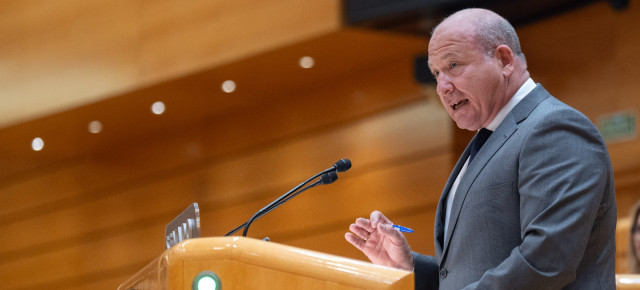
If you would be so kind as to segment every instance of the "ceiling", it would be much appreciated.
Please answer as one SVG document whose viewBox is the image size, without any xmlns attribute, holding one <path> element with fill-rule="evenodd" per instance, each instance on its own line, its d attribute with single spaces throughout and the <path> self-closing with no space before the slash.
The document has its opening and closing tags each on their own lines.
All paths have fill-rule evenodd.
<svg viewBox="0 0 640 290">
<path fill-rule="evenodd" d="M 363 29 L 347 28 L 289 46 L 136 90 L 57 114 L 36 119 L 0 130 L 0 140 L 13 140 L 0 148 L 0 157 L 5 165 L 0 170 L 0 182 L 25 174 L 36 168 L 44 168 L 63 163 L 75 156 L 85 156 L 133 143 L 145 142 L 171 134 L 185 134 L 205 126 L 205 131 L 228 142 L 231 137 L 222 137 L 230 131 L 243 131 L 257 140 L 259 133 L 248 133 L 267 122 L 280 122 L 273 134 L 285 135 L 296 124 L 314 125 L 321 120 L 336 122 L 392 106 L 422 98 L 420 87 L 412 78 L 411 58 L 424 50 L 424 39 L 410 36 L 375 32 Z M 299 65 L 300 56 L 312 56 L 315 61 L 313 68 L 305 69 Z M 232 80 L 238 85 L 234 93 L 226 93 L 220 87 L 226 80 Z M 151 112 L 152 104 L 162 101 L 167 111 L 157 116 Z M 44 140 L 44 150 L 37 152 L 30 146 L 35 136 Z M 393 72 L 398 79 L 390 86 L 381 80 Z M 311 114 L 317 107 L 328 108 L 322 117 Z M 89 124 L 99 122 L 101 129 L 94 133 Z M 235 140 L 235 147 L 247 142 Z M 257 131 L 266 135 L 263 129 Z"/>
<path fill-rule="evenodd" d="M 526 0 L 397 0 L 393 1 L 383 0 L 344 0 L 343 5 L 345 21 L 349 25 L 414 34 L 424 36 L 429 34 L 432 29 L 441 19 L 458 10 L 471 7 L 487 8 L 505 17 L 515 26 L 522 25 L 587 5 L 594 2 L 601 2 L 605 0 L 538 0 L 534 1 Z M 629 0 L 606 0 L 615 9 L 624 9 L 628 4 Z"/>
</svg>

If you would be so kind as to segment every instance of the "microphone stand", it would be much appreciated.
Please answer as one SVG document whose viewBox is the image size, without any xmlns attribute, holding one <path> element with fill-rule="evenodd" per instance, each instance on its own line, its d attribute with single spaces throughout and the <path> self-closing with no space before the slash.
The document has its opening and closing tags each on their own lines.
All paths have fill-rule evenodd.
<svg viewBox="0 0 640 290">
<path fill-rule="evenodd" d="M 295 187 L 268 205 L 257 212 L 246 222 L 227 233 L 225 236 L 230 236 L 242 228 L 244 228 L 243 235 L 245 237 L 252 222 L 256 220 L 286 202 L 303 192 L 311 188 L 321 184 L 329 184 L 338 179 L 337 172 L 343 172 L 351 168 L 351 161 L 348 159 L 341 159 L 331 167 L 313 176 Z M 306 187 L 299 191 L 298 190 L 313 180 L 319 177 L 321 176 L 320 180 Z"/>
<path fill-rule="evenodd" d="M 243 236 L 246 236 L 249 227 L 251 223 L 299 194 L 311 188 L 321 184 L 329 184 L 337 179 L 337 174 L 333 170 L 335 169 L 333 167 L 328 169 L 313 176 L 295 187 L 254 214 L 248 221 L 237 227 L 224 235 L 229 236 L 244 228 Z M 309 186 L 306 187 L 299 191 L 299 189 L 307 184 L 311 181 L 317 178 L 322 175 L 322 178 L 318 181 Z"/>
<path fill-rule="evenodd" d="M 246 237 L 249 227 L 253 221 L 262 216 L 266 214 L 303 192 L 311 188 L 321 184 L 327 184 L 331 183 L 337 179 L 337 174 L 334 172 L 329 172 L 324 174 L 323 174 L 321 179 L 297 192 L 291 192 L 282 196 L 264 208 L 259 211 L 250 218 L 246 223 L 243 233 L 243 237 Z"/>
</svg>

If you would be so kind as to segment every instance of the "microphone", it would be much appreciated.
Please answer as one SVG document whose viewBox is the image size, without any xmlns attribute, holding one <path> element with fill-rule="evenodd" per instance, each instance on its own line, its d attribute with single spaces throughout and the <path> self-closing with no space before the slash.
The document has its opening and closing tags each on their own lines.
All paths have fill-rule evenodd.
<svg viewBox="0 0 640 290">
<path fill-rule="evenodd" d="M 340 159 L 339 161 L 334 164 L 332 168 L 336 168 L 334 169 L 338 172 L 344 172 L 351 168 L 351 161 L 348 159 Z"/>
<path fill-rule="evenodd" d="M 351 163 L 349 159 L 341 159 L 331 167 L 313 176 L 295 187 L 268 205 L 257 212 L 246 222 L 224 235 L 228 236 L 233 234 L 244 227 L 243 236 L 246 236 L 248 229 L 252 222 L 263 216 L 301 193 L 309 189 L 318 185 L 329 184 L 335 182 L 338 178 L 337 172 L 343 172 L 351 168 Z M 299 189 L 318 177 L 320 176 L 320 179 L 314 183 L 300 190 Z"/>
<path fill-rule="evenodd" d="M 314 184 L 313 186 L 320 184 L 324 185 L 333 183 L 334 182 L 338 179 L 338 176 L 336 172 L 331 171 L 322 175 L 319 181 Z M 311 188 L 312 186 L 308 187 Z"/>
</svg>

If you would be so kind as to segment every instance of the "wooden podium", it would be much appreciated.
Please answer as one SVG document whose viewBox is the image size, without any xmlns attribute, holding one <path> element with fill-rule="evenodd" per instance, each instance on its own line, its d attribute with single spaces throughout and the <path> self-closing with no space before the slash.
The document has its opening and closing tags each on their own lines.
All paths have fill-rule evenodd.
<svg viewBox="0 0 640 290">
<path fill-rule="evenodd" d="M 195 281 L 204 276 L 213 275 L 219 282 L 218 289 L 230 290 L 235 289 L 413 289 L 414 285 L 413 273 L 356 260 L 302 249 L 266 241 L 239 237 L 191 238 L 173 246 L 121 285 L 118 290 L 141 289 L 198 289 Z"/>
<path fill-rule="evenodd" d="M 640 275 L 636 274 L 616 274 L 616 289 L 621 290 L 636 290 L 640 289 Z"/>
</svg>

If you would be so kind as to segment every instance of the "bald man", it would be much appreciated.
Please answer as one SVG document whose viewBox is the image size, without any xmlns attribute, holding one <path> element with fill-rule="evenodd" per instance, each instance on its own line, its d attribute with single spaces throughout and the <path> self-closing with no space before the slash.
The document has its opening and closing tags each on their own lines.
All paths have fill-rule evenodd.
<svg viewBox="0 0 640 290">
<path fill-rule="evenodd" d="M 437 81 L 437 92 L 443 105 L 458 127 L 478 132 L 457 162 L 444 188 L 437 209 L 435 223 L 435 258 L 412 252 L 403 234 L 392 227 L 392 222 L 380 212 L 374 210 L 368 218 L 358 218 L 344 237 L 375 263 L 412 271 L 416 274 L 416 289 L 615 289 L 615 232 L 617 213 L 612 168 L 606 145 L 596 128 L 584 115 L 556 99 L 530 77 L 515 29 L 501 16 L 485 9 L 465 9 L 443 20 L 433 31 L 428 48 L 430 69 Z"/>
</svg>

